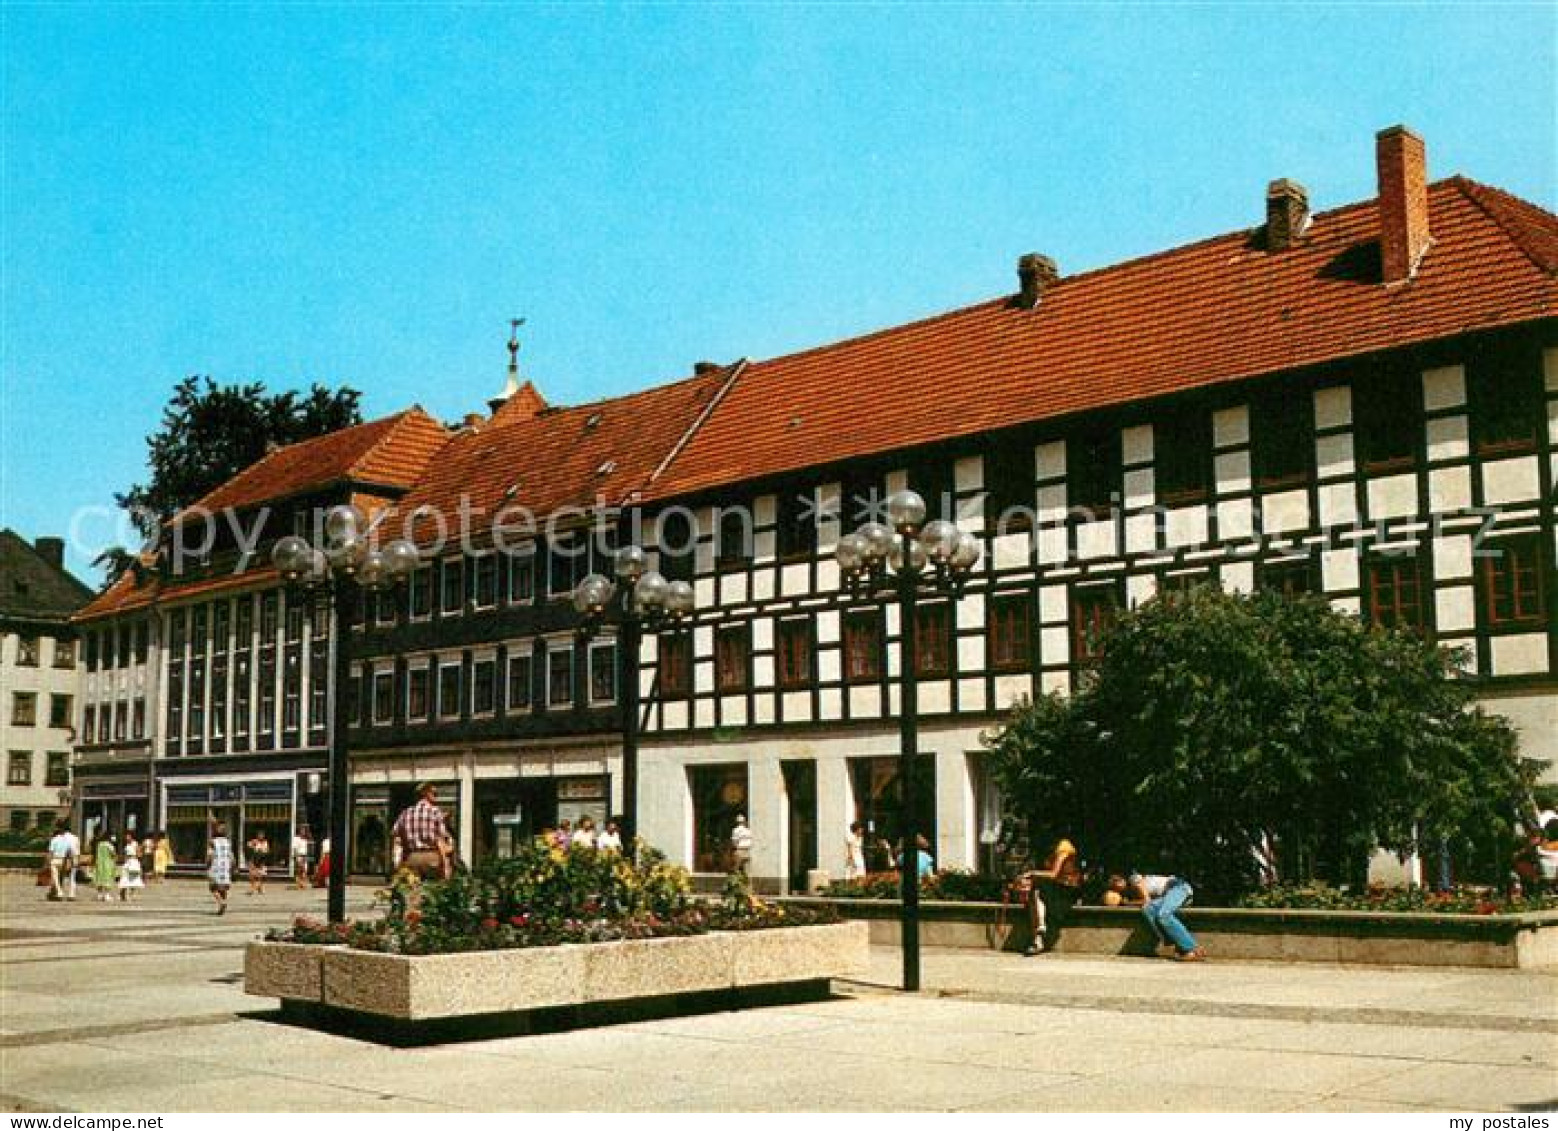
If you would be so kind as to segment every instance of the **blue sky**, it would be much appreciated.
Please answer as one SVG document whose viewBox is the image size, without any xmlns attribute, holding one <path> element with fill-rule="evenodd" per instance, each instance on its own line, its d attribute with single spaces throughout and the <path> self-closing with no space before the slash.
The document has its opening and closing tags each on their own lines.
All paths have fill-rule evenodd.
<svg viewBox="0 0 1558 1131">
<path fill-rule="evenodd" d="M 1373 131 L 1403 121 L 1426 136 L 1432 176 L 1462 172 L 1554 207 L 1556 10 L 1550 5 L 1048 6 L 744 5 L 0 6 L 3 279 L 0 290 L 0 522 L 31 536 L 69 531 L 73 515 L 143 476 L 144 442 L 173 383 L 189 372 L 291 388 L 314 380 L 362 388 L 369 416 L 417 403 L 449 420 L 477 407 L 502 384 L 508 317 L 526 316 L 524 367 L 552 401 L 591 399 L 681 376 L 698 360 L 772 356 L 1011 291 L 1015 256 L 1039 249 L 1072 273 L 1260 221 L 1265 182 L 1282 175 L 1305 183 L 1317 208 L 1373 195 Z M 99 541 L 112 533 L 104 519 L 77 520 L 75 533 Z"/>
</svg>

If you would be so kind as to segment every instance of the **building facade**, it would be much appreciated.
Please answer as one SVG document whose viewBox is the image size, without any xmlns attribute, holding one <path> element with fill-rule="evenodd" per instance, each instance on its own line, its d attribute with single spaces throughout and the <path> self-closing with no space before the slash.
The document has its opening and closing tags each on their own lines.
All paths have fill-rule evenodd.
<svg viewBox="0 0 1558 1131">
<path fill-rule="evenodd" d="M 75 739 L 75 711 L 80 692 L 80 658 L 76 633 L 70 622 L 71 615 L 89 600 L 91 591 L 63 568 L 64 542 L 58 538 L 39 538 L 32 545 L 9 529 L 0 531 L 0 749 L 5 761 L 4 785 L 0 793 L 0 825 L 15 832 L 50 827 L 55 819 L 69 812 L 72 786 L 72 746 Z"/>
</svg>

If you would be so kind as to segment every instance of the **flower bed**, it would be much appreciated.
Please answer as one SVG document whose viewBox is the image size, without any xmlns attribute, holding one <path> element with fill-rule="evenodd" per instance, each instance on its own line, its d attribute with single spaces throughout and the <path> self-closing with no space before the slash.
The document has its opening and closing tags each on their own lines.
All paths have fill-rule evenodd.
<svg viewBox="0 0 1558 1131">
<path fill-rule="evenodd" d="M 1244 908 L 1490 915 L 1517 914 L 1558 910 L 1558 895 L 1536 895 L 1513 899 L 1490 889 L 1461 885 L 1442 892 L 1421 887 L 1370 885 L 1362 891 L 1353 891 L 1322 884 L 1277 886 L 1244 896 L 1235 905 Z"/>
<path fill-rule="evenodd" d="M 953 869 L 922 876 L 920 886 L 921 899 L 959 902 L 1001 902 L 1004 884 L 1000 877 Z M 835 881 L 820 893 L 830 899 L 898 899 L 901 888 L 900 872 L 890 871 L 869 873 L 857 879 Z"/>
</svg>

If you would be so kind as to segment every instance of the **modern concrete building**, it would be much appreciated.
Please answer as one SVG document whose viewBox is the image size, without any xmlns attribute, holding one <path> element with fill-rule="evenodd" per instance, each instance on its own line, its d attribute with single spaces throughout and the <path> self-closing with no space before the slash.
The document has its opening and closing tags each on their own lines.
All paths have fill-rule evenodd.
<svg viewBox="0 0 1558 1131">
<path fill-rule="evenodd" d="M 64 540 L 45 536 L 30 544 L 10 529 L 0 530 L 0 753 L 6 765 L 0 794 L 0 823 L 13 831 L 49 827 L 56 818 L 69 812 L 72 780 L 71 755 L 75 734 L 75 705 L 79 695 L 80 667 L 76 632 L 70 623 L 71 615 L 91 598 L 91 591 L 63 568 Z"/>
</svg>

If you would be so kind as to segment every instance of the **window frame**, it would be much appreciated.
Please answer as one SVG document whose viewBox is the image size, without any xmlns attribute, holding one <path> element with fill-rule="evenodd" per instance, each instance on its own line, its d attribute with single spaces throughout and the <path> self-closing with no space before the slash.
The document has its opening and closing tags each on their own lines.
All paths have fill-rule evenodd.
<svg viewBox="0 0 1558 1131">
<path fill-rule="evenodd" d="M 659 697 L 663 700 L 681 700 L 691 696 L 693 689 L 693 643 L 691 633 L 686 631 L 660 634 L 657 639 L 656 674 Z M 676 677 L 674 684 L 667 673 L 674 673 Z"/>
<path fill-rule="evenodd" d="M 439 560 L 438 593 L 437 609 L 441 616 L 455 616 L 464 614 L 466 597 L 465 558 L 461 556 L 444 557 Z M 457 596 L 453 606 L 448 601 L 452 593 Z"/>
<path fill-rule="evenodd" d="M 591 641 L 586 657 L 588 702 L 593 706 L 613 705 L 618 699 L 617 658 L 617 642 L 613 639 Z M 602 662 L 598 658 L 603 654 L 609 654 L 609 660 L 604 663 L 604 670 L 610 683 L 610 693 L 606 695 L 598 694 L 597 681 Z"/>
<path fill-rule="evenodd" d="M 490 717 L 496 714 L 498 697 L 497 692 L 498 668 L 496 654 L 483 654 L 473 658 L 471 667 L 470 710 L 472 717 Z M 482 704 L 483 676 L 483 668 L 486 676 L 485 705 Z"/>
<path fill-rule="evenodd" d="M 462 713 L 463 675 L 463 660 L 442 660 L 437 663 L 434 710 L 436 719 L 443 721 L 461 718 Z M 451 693 L 446 695 L 446 674 L 452 670 L 455 674 Z"/>
<path fill-rule="evenodd" d="M 752 686 L 752 626 L 749 621 L 719 626 L 715 629 L 715 690 L 721 694 L 738 694 L 750 691 Z"/>
<path fill-rule="evenodd" d="M 1364 575 L 1364 590 L 1369 623 L 1376 628 L 1411 631 L 1426 636 L 1430 631 L 1421 556 L 1418 551 L 1393 553 L 1375 551 L 1366 555 Z M 1410 590 L 1412 600 L 1409 608 L 1403 603 L 1402 590 Z M 1381 603 L 1381 596 L 1388 593 L 1391 598 L 1388 607 Z M 1382 584 L 1382 578 L 1389 571 L 1388 584 Z M 1410 571 L 1409 578 L 1400 571 L 1408 567 Z M 1405 609 L 1410 615 L 1402 616 Z"/>
<path fill-rule="evenodd" d="M 10 786 L 27 787 L 32 785 L 32 770 L 33 752 L 25 750 L 8 750 L 6 784 Z"/>
<path fill-rule="evenodd" d="M 1542 536 L 1536 532 L 1499 536 L 1480 548 L 1478 560 L 1479 601 L 1484 625 L 1491 630 L 1538 631 L 1547 627 L 1547 568 Z M 1499 611 L 1502 603 L 1512 607 L 1508 613 Z M 1528 579 L 1528 584 L 1522 585 L 1522 578 Z"/>
<path fill-rule="evenodd" d="M 38 692 L 29 690 L 12 690 L 10 725 L 17 727 L 36 727 L 38 715 Z"/>
<path fill-rule="evenodd" d="M 408 724 L 417 723 L 426 724 L 432 715 L 433 697 L 433 668 L 431 662 L 425 660 L 418 663 L 408 664 L 406 671 L 405 706 L 405 717 Z M 414 696 L 420 691 L 421 704 L 419 708 L 415 705 Z"/>
<path fill-rule="evenodd" d="M 781 618 L 775 626 L 775 683 L 780 690 L 792 691 L 809 689 L 816 681 L 816 639 L 815 622 L 810 616 Z"/>
<path fill-rule="evenodd" d="M 843 666 L 844 683 L 852 685 L 878 684 L 886 674 L 885 617 L 879 605 L 868 608 L 845 610 L 842 625 Z M 870 656 L 869 671 L 857 670 L 855 661 L 866 654 Z M 866 634 L 868 638 L 863 642 L 858 639 L 859 634 Z"/>
<path fill-rule="evenodd" d="M 989 666 L 993 672 L 1009 674 L 1029 673 L 1033 670 L 1034 604 L 1032 593 L 1024 591 L 992 594 L 987 607 L 987 638 L 989 642 Z"/>
<path fill-rule="evenodd" d="M 71 785 L 70 752 L 50 751 L 46 755 L 43 786 L 47 788 L 62 788 Z"/>
<path fill-rule="evenodd" d="M 506 658 L 505 683 L 505 709 L 507 713 L 533 712 L 535 705 L 535 673 L 534 652 L 527 649 L 519 650 L 510 649 Z M 514 696 L 516 686 L 522 687 L 524 691 L 523 701 L 517 701 Z M 516 666 L 523 668 L 523 679 L 516 684 Z"/>
<path fill-rule="evenodd" d="M 546 706 L 549 711 L 554 710 L 572 709 L 576 703 L 576 692 L 574 667 L 575 651 L 572 645 L 549 641 L 545 651 L 546 693 Z M 559 677 L 560 673 L 566 673 L 567 695 L 557 695 L 560 685 Z"/>
<path fill-rule="evenodd" d="M 1084 667 L 1096 663 L 1101 656 L 1100 641 L 1114 625 L 1123 609 L 1123 602 L 1118 582 L 1101 585 L 1072 585 L 1068 597 L 1068 633 L 1070 637 L 1072 666 Z M 1096 599 L 1104 594 L 1105 600 Z"/>
<path fill-rule="evenodd" d="M 370 723 L 374 726 L 384 726 L 393 724 L 395 717 L 395 673 L 393 668 L 377 668 L 372 671 L 370 697 Z"/>
<path fill-rule="evenodd" d="M 946 599 L 920 602 L 915 607 L 915 653 L 912 659 L 914 674 L 921 679 L 948 679 L 953 677 L 956 671 L 955 647 L 955 620 L 952 603 Z"/>
</svg>

